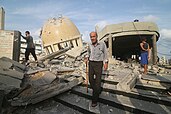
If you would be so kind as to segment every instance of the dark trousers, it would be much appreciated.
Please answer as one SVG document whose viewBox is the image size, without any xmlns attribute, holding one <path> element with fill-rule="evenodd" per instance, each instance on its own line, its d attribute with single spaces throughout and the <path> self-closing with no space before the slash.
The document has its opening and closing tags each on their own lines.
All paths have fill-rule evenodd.
<svg viewBox="0 0 171 114">
<path fill-rule="evenodd" d="M 92 103 L 97 103 L 98 101 L 99 95 L 101 91 L 101 81 L 102 71 L 103 63 L 102 61 L 96 62 L 98 61 L 89 61 L 89 79 L 90 85 L 93 90 L 92 99 Z"/>
<path fill-rule="evenodd" d="M 31 53 L 35 60 L 36 61 L 37 61 L 37 57 L 35 53 L 35 48 L 26 48 L 25 54 L 25 58 L 27 62 L 29 59 L 29 57 L 30 53 Z"/>
</svg>

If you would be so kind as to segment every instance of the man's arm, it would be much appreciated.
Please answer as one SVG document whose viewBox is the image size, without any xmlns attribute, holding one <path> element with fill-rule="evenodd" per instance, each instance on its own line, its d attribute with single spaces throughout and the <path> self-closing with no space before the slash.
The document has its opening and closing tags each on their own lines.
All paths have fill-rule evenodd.
<svg viewBox="0 0 171 114">
<path fill-rule="evenodd" d="M 88 62 L 90 55 L 90 46 L 89 45 L 85 48 L 87 48 L 87 52 L 84 59 L 86 63 Z"/>
<path fill-rule="evenodd" d="M 28 38 L 26 37 L 21 34 L 22 37 L 24 37 L 22 38 L 26 40 Z"/>
<path fill-rule="evenodd" d="M 143 46 L 143 43 L 140 43 L 140 46 L 142 50 L 147 51 L 149 50 L 147 48 L 146 50 Z"/>
<path fill-rule="evenodd" d="M 148 61 L 150 58 L 150 51 L 151 51 L 148 43 L 148 50 L 147 48 L 148 52 Z"/>
<path fill-rule="evenodd" d="M 108 54 L 106 44 L 104 42 L 104 70 L 107 70 L 108 68 Z"/>
</svg>

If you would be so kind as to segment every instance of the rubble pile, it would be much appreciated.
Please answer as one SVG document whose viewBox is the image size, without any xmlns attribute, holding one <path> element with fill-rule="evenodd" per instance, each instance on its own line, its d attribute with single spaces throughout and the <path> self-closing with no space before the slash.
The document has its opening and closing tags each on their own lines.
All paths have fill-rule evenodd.
<svg viewBox="0 0 171 114">
<path fill-rule="evenodd" d="M 82 66 L 83 61 L 82 60 L 75 57 L 75 56 L 70 55 L 69 56 L 70 52 L 64 53 L 69 50 L 69 48 L 67 49 L 61 50 L 57 52 L 50 55 L 44 56 L 44 57 L 40 59 L 38 63 L 31 61 L 25 65 L 17 62 L 5 57 L 0 58 L 0 76 L 1 80 L 0 81 L 1 86 L 0 89 L 4 91 L 4 96 L 10 96 L 7 98 L 9 103 L 10 102 L 12 106 L 24 106 L 30 104 L 34 104 L 44 100 L 52 97 L 69 90 L 73 87 L 81 83 L 82 83 L 84 78 L 81 76 L 85 75 L 85 73 L 82 68 L 84 65 Z"/>
<path fill-rule="evenodd" d="M 0 58 L 0 78 L 1 78 L 0 82 L 1 86 L 0 89 L 6 92 L 4 95 L 11 96 L 7 98 L 12 106 L 26 106 L 31 103 L 32 105 L 45 100 L 53 97 L 61 93 L 63 93 L 82 83 L 83 83 L 86 78 L 86 66 L 84 62 L 85 50 L 81 52 L 79 48 L 77 51 L 70 50 L 69 48 L 67 49 L 61 50 L 46 56 L 44 56 L 37 62 L 30 61 L 28 65 L 21 64 L 8 58 L 4 57 Z M 143 75 L 143 69 L 139 63 L 125 63 L 125 62 L 113 59 L 109 59 L 109 67 L 107 71 L 103 71 L 102 78 L 102 89 L 111 89 L 113 90 L 131 92 L 134 88 L 137 84 L 145 84 L 158 85 L 152 80 L 149 81 L 148 77 Z M 148 74 L 156 77 L 160 75 L 166 75 L 166 74 L 170 75 L 171 71 L 160 66 L 154 65 L 148 67 L 149 71 Z M 77 98 L 75 102 L 79 103 L 81 99 Z M 167 88 L 171 87 L 167 84 Z M 75 55 L 74 52 L 78 52 Z M 11 91 L 13 91 L 12 93 L 11 95 Z"/>
<path fill-rule="evenodd" d="M 1 86 L 1 89 L 5 90 L 6 93 L 10 92 L 7 90 L 9 89 L 10 91 L 10 88 L 16 88 L 20 89 L 20 86 L 22 82 L 23 77 L 24 79 L 24 74 L 27 70 L 28 68 L 26 66 L 19 63 L 8 58 L 4 57 L 0 58 L 0 83 L 4 86 Z"/>
</svg>

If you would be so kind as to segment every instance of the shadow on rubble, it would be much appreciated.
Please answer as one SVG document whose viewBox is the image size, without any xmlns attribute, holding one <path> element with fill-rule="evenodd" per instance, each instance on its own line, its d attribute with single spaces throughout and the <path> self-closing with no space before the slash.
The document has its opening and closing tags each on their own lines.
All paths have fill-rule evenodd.
<svg viewBox="0 0 171 114">
<path fill-rule="evenodd" d="M 142 85 L 142 87 L 140 87 L 140 86 L 136 88 L 136 85 L 135 87 L 139 95 L 145 96 L 145 98 L 146 99 L 142 98 L 146 101 L 150 103 L 146 103 L 143 101 L 144 102 L 139 102 L 142 106 L 142 111 L 144 109 L 145 112 L 147 108 L 147 111 L 150 109 L 151 111 L 151 113 L 170 113 L 171 109 L 169 104 L 164 102 L 163 99 L 171 99 L 168 97 L 171 97 L 170 95 L 171 89 L 171 80 L 167 78 L 164 76 L 159 75 L 155 74 L 148 74 L 143 76 L 142 77 L 140 80 L 144 80 L 143 82 L 140 82 L 138 83 Z M 136 101 L 132 101 L 130 100 L 135 108 L 137 103 L 134 102 Z M 145 84 L 145 83 L 150 86 L 143 86 Z M 162 87 L 164 88 L 157 87 L 157 84 L 158 85 Z M 151 99 L 151 98 L 155 98 L 156 99 Z M 171 102 L 170 100 L 167 102 Z M 152 87 L 155 86 L 156 86 L 156 87 Z M 146 82 L 144 82 L 145 80 Z M 152 84 L 153 86 L 151 86 Z M 150 108 L 149 107 L 150 104 Z M 156 107 L 153 107 L 154 106 Z"/>
<path fill-rule="evenodd" d="M 112 88 L 115 86 L 111 86 L 110 88 L 110 85 L 113 85 L 114 83 L 118 84 L 116 82 L 112 83 L 110 81 L 110 83 L 104 79 L 104 81 L 102 78 L 101 88 L 101 92 L 100 96 L 102 97 L 99 98 L 99 102 L 104 104 L 107 105 L 106 109 L 103 109 L 107 111 L 105 112 L 106 111 L 102 111 L 102 113 L 109 113 L 114 114 L 112 113 L 121 114 L 133 113 L 134 112 L 130 106 L 126 105 L 125 106 L 125 102 L 123 102 L 122 97 L 123 95 L 119 93 L 118 92 L 117 90 L 115 91 L 116 88 Z M 109 76 L 110 75 L 112 74 L 109 74 L 109 71 L 106 71 L 102 73 L 104 74 L 102 75 L 104 78 Z M 107 85 L 105 84 L 110 84 L 109 85 Z M 111 108 L 113 107 L 114 109 Z M 102 107 L 104 107 L 103 105 Z M 101 110 L 103 110 L 102 108 Z M 112 107 L 109 107 L 110 106 Z"/>
<path fill-rule="evenodd" d="M 171 68 L 169 67 L 168 69 L 166 66 L 163 66 L 163 67 L 166 71 L 165 72 L 166 74 L 164 76 L 157 77 L 160 80 L 161 77 L 165 81 L 160 83 L 162 86 L 166 87 L 166 90 L 162 91 L 162 93 L 171 96 Z M 167 72 L 167 70 L 169 70 L 170 73 Z M 164 82 L 166 82 L 164 83 Z M 167 78 L 166 78 L 167 77 Z M 165 84 L 166 83 L 166 84 Z"/>
<path fill-rule="evenodd" d="M 107 91 L 106 88 L 102 88 L 104 87 L 104 83 L 106 83 L 104 82 L 102 83 L 101 84 L 101 92 L 99 100 L 100 103 L 103 103 L 103 105 L 100 105 L 101 113 L 109 113 L 113 114 L 111 113 L 122 114 L 127 114 L 127 113 L 132 111 L 129 109 L 130 108 L 121 103 L 119 99 L 118 98 L 118 94 L 111 90 L 111 93 L 109 88 Z M 104 105 L 106 106 L 103 106 Z"/>
</svg>

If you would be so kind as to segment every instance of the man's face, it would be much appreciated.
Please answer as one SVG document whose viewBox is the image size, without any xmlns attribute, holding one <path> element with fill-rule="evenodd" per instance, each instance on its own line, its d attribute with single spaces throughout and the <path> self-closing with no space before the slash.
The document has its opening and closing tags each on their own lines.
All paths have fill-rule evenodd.
<svg viewBox="0 0 171 114">
<path fill-rule="evenodd" d="M 142 43 L 146 43 L 146 39 L 145 38 L 142 42 Z"/>
<path fill-rule="evenodd" d="M 26 36 L 28 36 L 28 33 L 25 33 Z"/>
<path fill-rule="evenodd" d="M 91 32 L 93 33 L 90 33 L 90 37 L 92 44 L 95 44 L 97 41 L 97 36 L 95 32 Z"/>
</svg>

